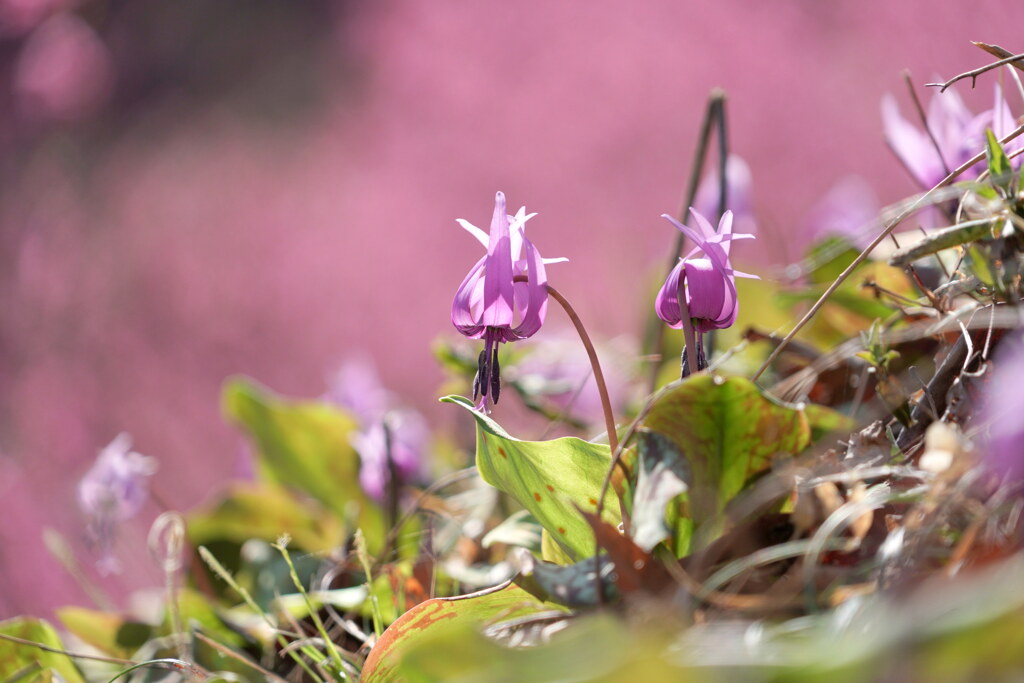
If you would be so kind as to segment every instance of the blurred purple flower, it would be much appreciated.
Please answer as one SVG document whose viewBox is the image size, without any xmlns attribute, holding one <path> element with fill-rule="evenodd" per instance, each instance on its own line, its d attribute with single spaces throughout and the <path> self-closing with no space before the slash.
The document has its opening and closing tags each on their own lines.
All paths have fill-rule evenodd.
<svg viewBox="0 0 1024 683">
<path fill-rule="evenodd" d="M 366 425 L 352 437 L 352 444 L 359 454 L 361 459 L 360 484 L 364 491 L 374 500 L 381 501 L 385 500 L 392 465 L 401 482 L 422 480 L 424 473 L 424 446 L 428 439 L 429 432 L 425 421 L 419 413 L 411 410 L 398 409 L 387 412 L 381 418 Z"/>
<path fill-rule="evenodd" d="M 15 67 L 13 87 L 21 113 L 28 117 L 50 120 L 74 120 L 93 113 L 99 109 L 108 97 L 113 84 L 114 68 L 108 49 L 88 24 L 71 13 L 63 13 L 50 18 L 32 33 L 23 46 Z"/>
<path fill-rule="evenodd" d="M 879 218 L 880 208 L 876 194 L 868 183 L 860 176 L 847 176 L 835 184 L 809 212 L 805 222 L 807 232 L 816 240 L 829 236 L 843 237 L 856 247 L 864 248 L 883 227 Z"/>
<path fill-rule="evenodd" d="M 603 408 L 588 355 L 576 336 L 568 330 L 562 329 L 552 333 L 546 332 L 544 339 L 534 345 L 528 353 L 517 361 L 511 371 L 517 384 L 527 393 L 535 397 L 541 397 L 569 416 L 590 424 L 599 424 L 604 418 Z M 602 343 L 594 341 L 602 363 L 604 376 L 610 395 L 616 398 L 619 408 L 624 408 L 636 395 L 639 387 L 632 385 L 636 378 L 635 359 L 638 355 L 634 344 L 622 339 L 615 339 Z"/>
<path fill-rule="evenodd" d="M 474 400 L 480 395 L 479 409 L 485 409 L 488 395 L 497 403 L 500 391 L 500 370 L 498 362 L 498 344 L 530 337 L 539 330 L 545 317 L 548 296 L 545 265 L 567 259 L 543 259 L 531 241 L 525 237 L 525 222 L 536 214 L 527 214 L 524 206 L 513 217 L 507 214 L 504 193 L 498 192 L 495 198 L 495 206 L 489 235 L 463 219 L 457 219 L 458 223 L 480 241 L 487 249 L 487 254 L 474 265 L 459 287 L 453 301 L 451 314 L 453 325 L 466 337 L 484 340 L 484 348 L 478 359 L 478 370 L 474 382 Z M 527 280 L 516 282 L 514 278 L 522 276 Z"/>
<path fill-rule="evenodd" d="M 680 303 L 683 297 L 695 328 L 699 333 L 730 327 L 738 315 L 738 302 L 734 277 L 758 278 L 756 276 L 735 271 L 729 260 L 730 242 L 740 239 L 751 239 L 753 235 L 732 233 L 733 214 L 728 211 L 723 215 L 717 233 L 699 212 L 691 208 L 691 216 L 696 225 L 696 229 L 680 223 L 667 214 L 662 215 L 695 243 L 695 247 L 671 271 L 657 296 L 655 305 L 658 316 L 676 330 L 682 327 L 682 307 Z M 704 258 L 694 258 L 696 252 L 704 252 Z"/>
<path fill-rule="evenodd" d="M 368 423 L 379 419 L 388 409 L 393 400 L 391 395 L 383 386 L 370 356 L 364 354 L 350 357 L 342 364 L 329 380 L 325 399 L 344 407 L 358 417 L 360 421 Z"/>
<path fill-rule="evenodd" d="M 112 551 L 118 524 L 130 519 L 141 510 L 149 495 L 148 480 L 157 470 L 156 459 L 131 451 L 131 436 L 121 432 L 110 444 L 100 451 L 96 461 L 80 481 L 78 488 L 78 500 L 80 509 L 88 518 L 87 530 L 90 541 L 96 544 L 100 553 L 100 559 L 96 564 L 102 573 L 113 573 L 119 571 L 119 564 L 113 556 Z"/>
<path fill-rule="evenodd" d="M 991 127 L 998 138 L 1002 138 L 1017 126 L 998 85 L 995 89 L 995 99 L 993 108 L 975 116 L 968 110 L 959 96 L 951 90 L 933 95 L 926 114 L 927 131 L 922 130 L 902 117 L 895 99 L 890 94 L 883 97 L 882 113 L 886 142 L 923 189 L 930 189 L 956 168 L 985 148 L 984 130 Z M 965 177 L 976 176 L 984 165 L 980 164 L 966 173 Z M 1008 152 L 1018 149 L 1022 143 L 1018 140 L 1010 143 Z"/>
<path fill-rule="evenodd" d="M 0 0 L 0 35 L 7 36 L 19 36 L 25 34 L 55 12 L 67 8 L 74 3 L 74 0 Z"/>
<path fill-rule="evenodd" d="M 748 164 L 739 155 L 728 155 L 726 162 L 726 210 L 732 211 L 734 228 L 738 234 L 753 234 L 758 231 L 752 208 L 752 174 Z M 716 169 L 706 174 L 700 183 L 694 201 L 694 208 L 703 216 L 717 216 L 719 208 L 719 173 Z M 692 225 L 692 221 L 687 221 L 687 225 Z"/>
<path fill-rule="evenodd" d="M 988 464 L 995 471 L 1016 480 L 1024 480 L 1024 421 L 1020 418 L 1024 410 L 1024 393 L 1020 390 L 1024 381 L 1024 340 L 1018 331 L 1016 338 L 1004 340 L 994 360 L 992 378 L 983 398 L 980 414 L 991 421 L 986 446 Z"/>
<path fill-rule="evenodd" d="M 347 360 L 332 377 L 325 399 L 333 402 L 348 410 L 359 419 L 361 429 L 351 436 L 351 443 L 360 456 L 360 485 L 372 499 L 384 501 L 393 466 L 400 482 L 418 481 L 425 476 L 425 446 L 429 438 L 429 430 L 423 417 L 415 411 L 407 409 L 392 409 L 393 398 L 381 383 L 372 361 L 368 356 Z"/>
</svg>

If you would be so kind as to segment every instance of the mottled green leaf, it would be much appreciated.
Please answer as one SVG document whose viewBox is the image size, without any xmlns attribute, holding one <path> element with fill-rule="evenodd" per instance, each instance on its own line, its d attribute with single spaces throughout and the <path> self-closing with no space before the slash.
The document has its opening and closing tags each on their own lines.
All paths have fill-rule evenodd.
<svg viewBox="0 0 1024 683">
<path fill-rule="evenodd" d="M 666 518 L 666 506 L 670 501 L 686 491 L 691 477 L 688 466 L 673 442 L 665 436 L 649 431 L 643 431 L 637 435 L 638 453 L 637 483 L 633 498 L 632 521 L 632 534 L 634 542 L 647 552 L 671 534 Z"/>
<path fill-rule="evenodd" d="M 551 610 L 552 606 L 545 604 L 515 584 L 507 582 L 498 586 L 464 596 L 430 599 L 407 611 L 386 629 L 369 654 L 362 672 L 362 683 L 384 683 L 409 679 L 397 675 L 399 665 L 405 653 L 432 638 L 434 634 L 453 628 L 463 627 L 470 632 L 478 632 L 478 628 L 500 621 L 504 621 Z"/>
<path fill-rule="evenodd" d="M 796 455 L 810 443 L 811 430 L 806 415 L 798 408 L 779 403 L 763 395 L 759 388 L 747 379 L 737 377 L 725 379 L 702 374 L 677 383 L 660 396 L 641 423 L 644 428 L 667 437 L 681 453 L 689 468 L 688 515 L 680 515 L 676 524 L 677 541 L 688 535 L 691 524 L 698 526 L 718 519 L 726 503 L 738 494 L 754 476 L 768 469 L 775 455 Z M 689 549 L 677 542 L 674 547 L 678 555 Z"/>
<path fill-rule="evenodd" d="M 281 398 L 248 380 L 235 378 L 226 384 L 223 394 L 224 412 L 248 432 L 256 445 L 260 472 L 264 479 L 294 487 L 317 499 L 344 520 L 362 529 L 372 551 L 381 547 L 385 531 L 383 516 L 378 506 L 365 495 L 359 484 L 359 459 L 350 442 L 350 436 L 357 426 L 353 418 L 335 406 L 319 401 L 294 401 Z"/>
<path fill-rule="evenodd" d="M 524 553 L 520 562 L 521 575 L 515 579 L 516 583 L 540 596 L 562 605 L 570 607 L 589 607 L 598 605 L 600 601 L 597 592 L 596 572 L 597 564 L 592 556 L 571 565 L 562 565 L 536 560 L 532 554 L 522 551 Z M 618 591 L 615 584 L 613 563 L 607 559 L 600 561 L 601 582 L 605 600 L 618 597 Z"/>
<path fill-rule="evenodd" d="M 591 556 L 595 548 L 593 533 L 577 509 L 593 511 L 610 463 L 610 450 L 607 444 L 590 443 L 576 438 L 564 438 L 542 442 L 521 441 L 511 437 L 492 419 L 475 410 L 471 401 L 462 397 L 450 396 L 440 400 L 462 406 L 475 418 L 477 427 L 476 464 L 484 481 L 513 497 L 531 513 L 569 557 L 576 560 Z M 610 488 L 604 503 L 604 519 L 615 525 L 620 521 L 619 503 Z"/>
<path fill-rule="evenodd" d="M 29 672 L 37 672 L 23 680 L 45 681 L 62 681 L 66 683 L 83 683 L 83 678 L 72 660 L 66 655 L 45 651 L 30 645 L 25 645 L 6 640 L 0 640 L 0 680 L 13 680 Z M 45 621 L 26 617 L 19 617 L 0 622 L 0 633 L 47 646 L 56 649 L 65 649 L 60 639 L 51 625 Z"/>
</svg>

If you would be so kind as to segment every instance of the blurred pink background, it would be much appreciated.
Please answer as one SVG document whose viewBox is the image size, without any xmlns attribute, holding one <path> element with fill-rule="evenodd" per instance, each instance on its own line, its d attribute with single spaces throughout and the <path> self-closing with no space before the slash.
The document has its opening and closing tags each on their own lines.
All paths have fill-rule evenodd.
<svg viewBox="0 0 1024 683">
<path fill-rule="evenodd" d="M 351 353 L 372 352 L 385 383 L 410 404 L 441 420 L 455 419 L 435 404 L 440 375 L 429 342 L 450 329 L 450 297 L 482 250 L 453 220 L 460 217 L 487 228 L 495 189 L 540 215 L 530 222 L 531 236 L 546 256 L 569 256 L 550 276 L 600 334 L 638 333 L 674 233 L 658 216 L 678 209 L 707 94 L 714 85 L 727 89 L 731 148 L 750 162 L 761 241 L 735 249 L 736 261 L 778 265 L 799 257 L 805 244 L 804 215 L 837 180 L 862 174 L 885 203 L 916 189 L 882 143 L 879 102 L 885 92 L 895 92 L 906 115 L 911 112 L 900 70 L 909 67 L 917 85 L 991 62 L 970 39 L 1023 51 L 1024 3 L 977 0 L 939 9 L 930 0 L 780 0 L 776 2 L 521 2 L 223 0 L 219 2 L 0 0 L 0 618 L 86 600 L 43 547 L 40 530 L 51 526 L 73 541 L 87 572 L 92 572 L 74 487 L 101 448 L 122 430 L 133 434 L 136 449 L 162 463 L 153 485 L 164 504 L 184 509 L 210 497 L 241 466 L 241 439 L 219 416 L 219 388 L 225 376 L 243 372 L 285 394 L 318 397 L 331 370 Z M 161 508 L 155 504 L 122 534 L 117 548 L 125 573 L 102 581 L 110 589 L 157 586 L 156 568 L 145 549 L 145 529 Z M 974 111 L 991 105 L 991 78 L 960 92 Z"/>
</svg>

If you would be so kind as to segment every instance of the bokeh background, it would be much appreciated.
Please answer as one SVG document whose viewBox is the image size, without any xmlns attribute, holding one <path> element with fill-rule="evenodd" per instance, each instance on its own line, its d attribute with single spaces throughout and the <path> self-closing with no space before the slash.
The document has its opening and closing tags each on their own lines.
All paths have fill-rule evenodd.
<svg viewBox="0 0 1024 683">
<path fill-rule="evenodd" d="M 323 395 L 332 370 L 352 354 L 369 354 L 386 384 L 436 422 L 453 419 L 434 403 L 442 375 L 430 351 L 431 340 L 450 333 L 450 297 L 481 249 L 453 220 L 459 216 L 486 228 L 495 190 L 539 213 L 529 231 L 545 255 L 571 258 L 551 275 L 589 324 L 603 336 L 638 333 L 674 233 L 658 216 L 678 209 L 706 97 L 715 85 L 727 90 L 731 145 L 752 167 L 760 241 L 737 246 L 736 260 L 761 266 L 764 274 L 800 256 L 809 238 L 808 212 L 834 183 L 851 174 L 862 176 L 884 204 L 916 189 L 883 144 L 879 104 L 884 93 L 896 93 L 905 112 L 911 111 L 900 71 L 909 68 L 917 85 L 990 62 L 969 40 L 984 40 L 1021 52 L 1024 3 L 1002 0 L 938 3 L 928 0 L 645 1 L 637 2 L 342 0 L 0 0 L 0 618 L 85 601 L 80 589 L 44 548 L 41 530 L 52 527 L 70 540 L 86 573 L 119 596 L 159 582 L 144 542 L 147 525 L 163 506 L 186 508 L 206 499 L 247 463 L 241 439 L 220 417 L 219 390 L 224 377 L 243 372 L 287 395 Z M 161 460 L 153 486 L 159 500 L 121 534 L 117 549 L 124 573 L 99 579 L 84 545 L 74 486 L 101 448 L 122 430 L 132 433 L 137 450 Z M 987 82 L 963 96 L 975 111 L 991 105 Z"/>
</svg>

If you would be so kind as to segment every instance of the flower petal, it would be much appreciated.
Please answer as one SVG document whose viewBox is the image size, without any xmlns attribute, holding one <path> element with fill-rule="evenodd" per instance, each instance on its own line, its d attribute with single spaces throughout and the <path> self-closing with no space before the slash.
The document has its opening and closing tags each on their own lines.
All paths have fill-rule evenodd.
<svg viewBox="0 0 1024 683">
<path fill-rule="evenodd" d="M 504 194 L 498 191 L 495 198 L 495 207 L 491 227 L 485 267 L 484 306 L 481 323 L 488 327 L 507 327 L 512 324 L 514 312 L 513 269 L 509 223 Z"/>
<path fill-rule="evenodd" d="M 479 228 L 465 220 L 460 218 L 455 220 L 457 223 L 472 235 L 486 248 L 488 247 L 489 235 Z"/>
<path fill-rule="evenodd" d="M 457 291 L 452 303 L 451 316 L 452 322 L 461 334 L 471 338 L 480 338 L 485 329 L 480 320 L 473 314 L 472 301 L 474 291 L 483 280 L 486 257 L 482 257 L 473 267 L 466 276 Z"/>
<path fill-rule="evenodd" d="M 670 272 L 656 297 L 655 308 L 657 315 L 672 328 L 678 329 L 682 327 L 681 309 L 678 298 L 680 286 L 680 280 L 683 275 L 684 260 L 680 260 Z"/>
<path fill-rule="evenodd" d="M 525 248 L 528 272 L 528 279 L 526 283 L 528 299 L 522 321 L 514 330 L 518 338 L 526 338 L 531 336 L 539 330 L 545 318 L 548 295 L 546 273 L 542 258 L 532 242 L 524 236 L 523 241 Z"/>
</svg>

